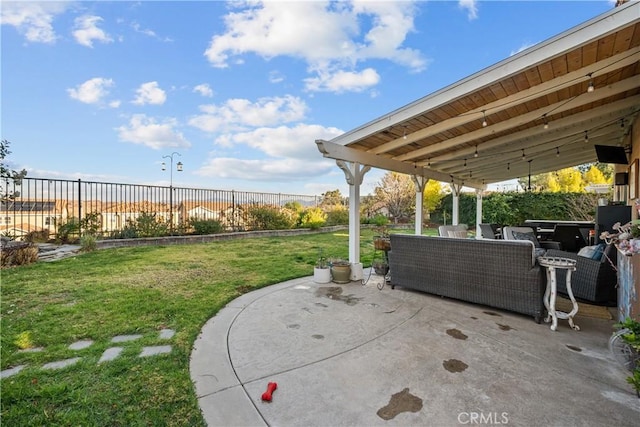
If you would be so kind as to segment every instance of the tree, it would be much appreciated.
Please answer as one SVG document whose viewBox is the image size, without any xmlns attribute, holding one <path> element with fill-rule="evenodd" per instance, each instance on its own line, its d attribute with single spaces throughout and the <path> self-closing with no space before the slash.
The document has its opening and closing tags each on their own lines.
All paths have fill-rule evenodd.
<svg viewBox="0 0 640 427">
<path fill-rule="evenodd" d="M 582 175 L 578 169 L 574 168 L 566 168 L 560 170 L 556 172 L 559 185 L 562 192 L 583 192 Z"/>
<path fill-rule="evenodd" d="M 592 166 L 585 172 L 584 177 L 584 185 L 585 187 L 590 184 L 604 184 L 609 183 L 607 179 L 604 175 L 602 171 L 594 165 L 590 165 Z"/>
<path fill-rule="evenodd" d="M 438 181 L 430 179 L 426 183 L 423 195 L 423 205 L 425 213 L 427 219 L 430 218 L 430 214 L 439 206 L 440 202 L 445 195 L 442 188 L 442 184 Z"/>
<path fill-rule="evenodd" d="M 10 145 L 10 141 L 6 140 L 2 140 L 0 143 L 0 196 L 3 201 L 12 200 L 21 195 L 15 188 L 16 186 L 20 186 L 22 179 L 27 176 L 27 171 L 24 169 L 18 172 L 10 168 L 9 164 L 4 162 L 5 160 L 11 152 L 9 149 Z M 13 189 L 9 191 L 9 180 L 12 180 L 13 184 Z"/>
<path fill-rule="evenodd" d="M 321 207 L 326 211 L 335 209 L 337 207 L 344 207 L 344 198 L 341 194 L 340 189 L 332 190 L 326 192 L 322 194 L 322 199 L 320 203 L 320 207 Z"/>
<path fill-rule="evenodd" d="M 410 176 L 394 172 L 388 172 L 382 178 L 374 190 L 374 198 L 379 202 L 386 207 L 390 215 L 396 223 L 401 218 L 406 218 L 411 216 L 415 209 L 415 186 Z"/>
</svg>

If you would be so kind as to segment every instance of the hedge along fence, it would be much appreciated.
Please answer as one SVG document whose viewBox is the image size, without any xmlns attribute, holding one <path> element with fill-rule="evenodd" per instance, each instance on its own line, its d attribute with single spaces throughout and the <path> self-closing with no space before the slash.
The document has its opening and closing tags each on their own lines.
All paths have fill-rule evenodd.
<svg viewBox="0 0 640 427">
<path fill-rule="evenodd" d="M 513 192 L 501 193 L 496 192 L 484 196 L 482 202 L 483 222 L 507 225 L 515 225 L 522 224 L 526 219 L 579 221 L 579 220 L 594 221 L 597 201 L 602 195 L 590 193 Z M 459 200 L 459 222 L 471 225 L 476 225 L 476 194 L 462 193 Z M 451 223 L 453 196 L 449 194 L 442 199 L 440 204 L 431 215 L 431 220 L 436 223 Z"/>
</svg>

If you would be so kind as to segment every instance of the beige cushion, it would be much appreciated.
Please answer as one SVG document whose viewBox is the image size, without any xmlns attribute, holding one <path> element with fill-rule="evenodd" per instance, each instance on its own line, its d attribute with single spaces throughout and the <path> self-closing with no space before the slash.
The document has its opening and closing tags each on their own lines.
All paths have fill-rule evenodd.
<svg viewBox="0 0 640 427">
<path fill-rule="evenodd" d="M 438 230 L 441 237 L 450 237 L 449 235 L 449 231 L 462 231 L 467 232 L 468 228 L 466 224 L 460 224 L 456 225 L 445 225 L 439 226 Z"/>
<path fill-rule="evenodd" d="M 468 236 L 468 234 L 466 230 L 462 230 L 458 231 L 448 231 L 448 237 L 459 238 L 467 238 Z"/>
</svg>

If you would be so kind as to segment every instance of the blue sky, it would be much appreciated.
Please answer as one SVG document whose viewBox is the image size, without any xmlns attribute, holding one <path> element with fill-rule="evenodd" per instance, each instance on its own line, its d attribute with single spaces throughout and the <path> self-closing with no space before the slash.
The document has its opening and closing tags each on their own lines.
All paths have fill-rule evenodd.
<svg viewBox="0 0 640 427">
<path fill-rule="evenodd" d="M 162 157 L 178 151 L 173 161 L 184 163 L 184 172 L 173 172 L 174 186 L 314 195 L 337 189 L 348 195 L 348 186 L 335 161 L 322 158 L 313 141 L 332 138 L 438 90 L 613 8 L 613 0 L 569 1 L 307 1 L 285 2 L 157 1 L 33 2 L 1 1 L 1 102 L 2 138 L 11 141 L 10 165 L 15 169 L 25 168 L 31 177 L 168 185 L 171 174 L 161 170 Z M 373 170 L 366 175 L 361 192 L 370 193 L 386 171 Z"/>
</svg>

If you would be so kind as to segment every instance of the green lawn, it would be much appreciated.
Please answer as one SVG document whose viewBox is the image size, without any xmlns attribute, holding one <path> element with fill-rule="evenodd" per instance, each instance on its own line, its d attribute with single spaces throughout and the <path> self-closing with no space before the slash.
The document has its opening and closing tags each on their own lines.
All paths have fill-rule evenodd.
<svg viewBox="0 0 640 427">
<path fill-rule="evenodd" d="M 311 276 L 320 247 L 325 256 L 348 258 L 348 235 L 346 231 L 291 237 L 243 239 L 202 244 L 155 247 L 138 247 L 101 250 L 50 263 L 42 263 L 2 270 L 1 329 L 1 370 L 20 365 L 27 365 L 19 374 L 1 380 L 1 415 L 3 425 L 131 426 L 144 425 L 204 425 L 189 374 L 189 358 L 192 345 L 204 323 L 234 298 L 252 290 L 298 277 Z M 373 231 L 363 228 L 361 238 L 361 261 L 368 267 L 374 254 Z M 144 358 L 138 358 L 142 346 L 172 345 L 172 353 Z M 75 365 L 59 370 L 41 370 L 42 364 L 80 356 L 81 360 Z M 105 349 L 118 345 L 124 348 L 120 356 L 111 362 L 97 363 Z M 110 343 L 111 337 L 124 334 L 142 334 L 142 339 L 120 344 Z M 84 350 L 71 350 L 67 347 L 77 340 L 93 340 L 94 344 Z M 176 330 L 175 336 L 168 340 L 159 340 L 158 331 L 165 328 Z M 42 347 L 40 352 L 19 351 L 20 347 Z"/>
</svg>

